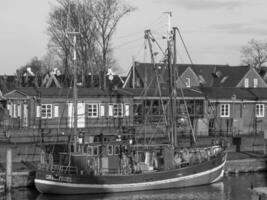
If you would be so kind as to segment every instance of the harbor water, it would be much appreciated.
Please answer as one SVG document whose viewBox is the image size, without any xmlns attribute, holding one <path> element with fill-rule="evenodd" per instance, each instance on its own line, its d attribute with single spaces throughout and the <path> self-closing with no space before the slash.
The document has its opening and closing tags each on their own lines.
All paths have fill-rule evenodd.
<svg viewBox="0 0 267 200">
<path fill-rule="evenodd" d="M 194 187 L 187 188 L 166 190 L 161 190 L 144 192 L 122 193 L 116 194 L 94 195 L 47 195 L 39 194 L 36 190 L 32 189 L 17 189 L 12 191 L 12 193 L 2 195 L 0 199 L 13 200 L 79 200 L 135 200 L 191 200 L 250 200 L 251 197 L 249 189 L 252 187 L 262 187 L 267 186 L 267 173 L 251 173 L 245 174 L 234 175 L 230 175 L 226 176 L 219 182 L 209 185 Z"/>
</svg>

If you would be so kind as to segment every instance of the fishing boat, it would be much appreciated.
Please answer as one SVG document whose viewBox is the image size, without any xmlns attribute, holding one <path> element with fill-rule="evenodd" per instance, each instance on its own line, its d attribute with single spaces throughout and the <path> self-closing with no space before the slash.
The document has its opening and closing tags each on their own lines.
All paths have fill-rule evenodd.
<svg viewBox="0 0 267 200">
<path fill-rule="evenodd" d="M 225 148 L 220 145 L 212 145 L 208 147 L 199 147 L 195 144 L 191 147 L 183 148 L 177 146 L 177 126 L 175 114 L 175 82 L 171 76 L 176 73 L 172 72 L 171 57 L 168 53 L 168 63 L 170 79 L 170 89 L 169 106 L 173 109 L 168 118 L 171 122 L 167 124 L 166 135 L 169 135 L 170 141 L 165 143 L 142 144 L 135 140 L 130 133 L 127 137 L 122 138 L 116 135 L 107 139 L 102 133 L 96 139 L 78 149 L 79 141 L 74 140 L 74 144 L 70 145 L 67 152 L 59 152 L 59 163 L 42 163 L 37 171 L 34 182 L 37 189 L 40 193 L 59 194 L 96 194 L 141 191 L 177 188 L 210 184 L 218 181 L 224 176 L 224 168 L 226 161 L 226 155 Z M 74 80 L 74 92 L 77 92 L 76 84 Z M 146 32 L 146 37 L 149 37 L 149 32 Z M 194 144 L 195 142 L 194 134 L 192 136 Z M 74 132 L 75 138 L 78 134 Z M 74 99 L 78 96 L 74 94 Z M 76 126 L 74 122 L 74 131 Z M 77 103 L 77 99 L 73 100 Z"/>
</svg>

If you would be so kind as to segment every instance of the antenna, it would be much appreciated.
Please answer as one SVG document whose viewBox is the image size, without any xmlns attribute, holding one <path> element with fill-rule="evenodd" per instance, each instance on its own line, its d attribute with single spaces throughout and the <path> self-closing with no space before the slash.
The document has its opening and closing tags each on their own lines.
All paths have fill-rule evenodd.
<svg viewBox="0 0 267 200">
<path fill-rule="evenodd" d="M 162 13 L 167 14 L 168 18 L 167 27 L 167 35 L 170 36 L 171 34 L 172 29 L 171 31 L 172 27 L 171 29 L 171 22 L 172 12 L 168 11 L 169 12 L 164 12 Z M 170 37 L 167 38 L 170 39 Z"/>
</svg>

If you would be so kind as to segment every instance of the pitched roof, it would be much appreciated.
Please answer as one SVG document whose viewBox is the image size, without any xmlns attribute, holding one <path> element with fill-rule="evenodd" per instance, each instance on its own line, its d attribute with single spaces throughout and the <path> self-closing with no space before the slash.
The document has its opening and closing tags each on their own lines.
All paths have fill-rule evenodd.
<svg viewBox="0 0 267 200">
<path fill-rule="evenodd" d="M 148 98 L 155 97 L 159 98 L 160 97 L 160 93 L 158 89 L 159 88 L 150 88 L 147 90 L 146 90 L 142 88 L 126 88 L 123 90 L 126 90 L 132 94 L 133 94 L 134 97 L 141 98 Z M 177 89 L 176 92 L 176 97 L 178 98 L 182 98 L 183 96 L 186 98 L 204 98 L 204 96 L 202 92 L 198 89 L 186 88 L 182 90 Z M 169 97 L 170 95 L 169 90 L 162 88 L 161 91 L 161 97 Z"/>
<path fill-rule="evenodd" d="M 146 79 L 147 85 L 148 85 L 152 88 L 154 88 L 157 86 L 155 69 L 157 69 L 157 71 L 160 77 L 159 78 L 163 80 L 165 82 L 169 80 L 168 69 L 167 65 L 163 63 L 156 63 L 155 66 L 151 63 L 143 63 L 135 62 L 134 69 L 135 67 L 136 72 L 143 82 L 143 84 Z M 188 66 L 188 65 L 185 64 L 183 65 L 178 64 L 180 65 L 175 65 L 175 69 L 179 74 L 180 75 L 185 71 Z"/>
<path fill-rule="evenodd" d="M 46 75 L 42 76 L 22 76 L 20 80 L 17 76 L 12 75 L 8 76 L 4 75 L 0 75 L 0 90 L 6 93 L 8 91 L 15 89 L 19 86 L 22 87 L 34 87 L 41 86 L 44 78 L 46 77 Z M 86 88 L 97 87 L 99 86 L 99 76 L 97 75 L 86 75 L 85 78 L 85 82 L 84 84 Z M 112 81 L 108 79 L 108 76 L 106 76 L 107 87 L 111 88 L 116 86 L 117 87 L 122 87 L 123 83 L 123 79 L 119 76 L 115 74 Z M 57 80 L 60 84 L 62 87 L 66 87 L 70 86 L 73 82 L 73 77 L 74 76 L 70 75 L 67 77 L 64 75 L 58 75 L 60 76 L 55 76 Z M 78 82 L 81 82 L 82 78 L 81 76 L 77 76 Z M 51 86 L 52 87 L 56 87 L 55 83 L 53 82 L 52 81 Z M 93 82 L 93 86 L 92 84 L 91 82 Z M 93 81 L 90 80 L 93 79 Z"/>
<path fill-rule="evenodd" d="M 37 88 L 30 87 L 26 88 L 18 88 L 14 90 L 22 93 L 28 96 L 34 96 L 48 97 L 53 97 L 72 98 L 73 96 L 73 89 L 71 88 Z M 132 94 L 127 91 L 122 90 L 124 89 L 110 90 L 104 90 L 97 88 L 78 88 L 78 97 L 82 98 L 85 97 L 91 97 L 110 96 L 131 96 Z M 9 94 L 11 92 L 9 92 L 5 94 Z"/>
<path fill-rule="evenodd" d="M 191 65 L 191 67 L 197 75 L 198 77 L 202 76 L 206 82 L 202 85 L 204 86 L 211 87 L 235 87 L 241 80 L 250 69 L 248 66 L 239 66 L 219 65 Z"/>
<path fill-rule="evenodd" d="M 202 85 L 208 87 L 235 87 L 241 80 L 249 70 L 249 66 L 237 66 L 221 65 L 199 64 L 175 64 L 174 67 L 175 71 L 182 75 L 187 68 L 190 67 L 192 68 Z M 147 79 L 147 85 L 152 87 L 156 87 L 155 75 L 155 71 L 153 63 L 143 63 L 135 62 L 135 68 L 136 72 L 143 82 Z M 165 82 L 169 80 L 168 75 L 168 69 L 166 64 L 155 63 L 155 66 L 159 74 Z"/>
<path fill-rule="evenodd" d="M 251 100 L 255 101 L 260 100 L 267 100 L 267 88 L 240 88 L 212 87 L 202 87 L 201 90 L 205 96 L 209 99 L 226 100 L 236 100 L 234 99 L 243 100 Z"/>
</svg>

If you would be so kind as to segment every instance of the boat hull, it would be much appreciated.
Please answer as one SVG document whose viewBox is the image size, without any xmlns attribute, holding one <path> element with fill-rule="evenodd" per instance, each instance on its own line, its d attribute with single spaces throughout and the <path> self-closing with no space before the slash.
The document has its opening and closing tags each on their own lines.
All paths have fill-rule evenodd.
<svg viewBox="0 0 267 200">
<path fill-rule="evenodd" d="M 35 182 L 36 187 L 40 193 L 63 194 L 92 194 L 103 193 L 126 192 L 161 189 L 178 188 L 201 185 L 208 184 L 218 181 L 223 177 L 224 171 L 224 167 L 226 160 L 226 156 L 222 155 L 211 160 L 197 165 L 168 171 L 137 174 L 129 175 L 115 175 L 89 176 L 73 176 L 61 174 L 57 175 L 55 179 L 51 173 L 44 171 L 38 171 L 36 175 Z"/>
</svg>

